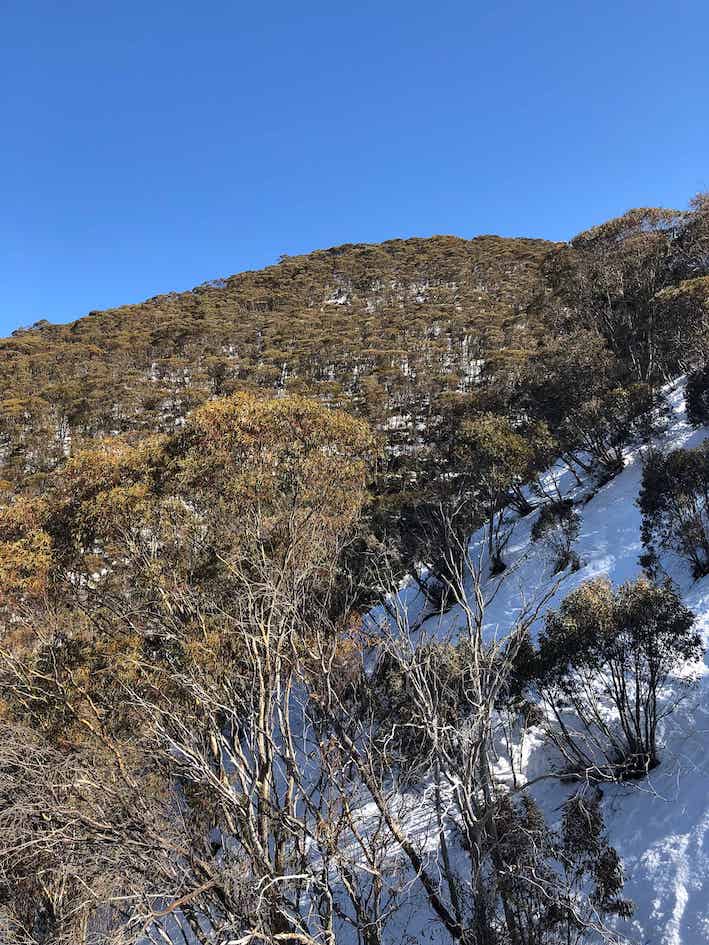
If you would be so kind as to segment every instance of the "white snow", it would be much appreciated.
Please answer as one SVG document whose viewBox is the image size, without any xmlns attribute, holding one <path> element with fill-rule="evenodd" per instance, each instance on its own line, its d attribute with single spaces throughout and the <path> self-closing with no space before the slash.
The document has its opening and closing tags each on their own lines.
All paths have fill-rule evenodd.
<svg viewBox="0 0 709 945">
<path fill-rule="evenodd" d="M 661 763 L 646 780 L 629 785 L 604 786 L 604 815 L 609 838 L 622 858 L 626 879 L 624 894 L 636 904 L 633 918 L 617 928 L 631 941 L 645 945 L 702 945 L 709 942 L 709 671 L 704 665 L 697 685 L 665 723 L 661 735 Z M 642 449 L 628 451 L 624 470 L 578 510 L 582 518 L 579 538 L 573 547 L 583 561 L 579 571 L 566 575 L 547 607 L 556 606 L 571 590 L 592 577 L 605 575 L 616 585 L 639 575 L 641 513 L 636 505 L 642 470 Z M 540 598 L 552 579 L 542 548 L 530 542 L 530 531 L 536 512 L 518 521 L 504 556 L 511 571 L 485 615 L 490 634 L 510 627 L 521 610 L 521 600 Z M 697 627 L 709 645 L 709 577 L 695 583 L 681 560 L 664 559 L 662 564 L 681 590 L 685 603 L 697 614 Z M 667 389 L 672 410 L 671 423 L 659 443 L 669 448 L 698 445 L 709 433 L 709 429 L 695 431 L 685 422 L 682 379 Z M 442 617 L 431 616 L 424 622 L 427 633 L 449 636 L 460 625 L 461 613 L 454 608 Z M 536 794 L 548 813 L 558 811 L 566 790 L 552 781 Z M 413 625 L 423 617 L 421 594 L 409 588 L 398 595 Z M 540 740 L 534 738 L 525 748 L 526 777 L 534 776 L 545 750 Z M 446 942 L 446 934 L 432 921 L 420 941 Z M 555 471 L 562 493 L 576 487 L 569 472 Z"/>
</svg>

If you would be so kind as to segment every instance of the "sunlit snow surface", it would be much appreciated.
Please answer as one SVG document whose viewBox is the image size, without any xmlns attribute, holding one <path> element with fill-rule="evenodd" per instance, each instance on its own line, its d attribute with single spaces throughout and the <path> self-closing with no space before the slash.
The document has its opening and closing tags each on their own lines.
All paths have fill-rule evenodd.
<svg viewBox="0 0 709 945">
<path fill-rule="evenodd" d="M 604 815 L 610 840 L 621 856 L 627 878 L 624 894 L 635 902 L 635 916 L 619 929 L 632 941 L 646 945 L 701 945 L 709 942 L 709 674 L 705 674 L 661 731 L 661 764 L 645 781 L 629 786 L 604 787 Z M 553 607 L 576 586 L 593 577 L 607 575 L 616 585 L 639 575 L 641 517 L 636 503 L 641 479 L 641 451 L 628 451 L 625 469 L 578 510 L 582 518 L 579 538 L 574 548 L 582 559 L 582 569 L 565 577 L 548 606 Z M 489 634 L 504 633 L 519 614 L 522 599 L 531 602 L 542 597 L 552 578 L 542 548 L 530 542 L 529 535 L 536 513 L 518 521 L 504 557 L 512 569 L 485 615 Z M 698 615 L 698 628 L 709 645 L 709 577 L 695 583 L 680 560 L 663 559 L 663 566 L 680 588 L 687 605 Z M 709 430 L 695 431 L 685 422 L 682 381 L 667 389 L 672 411 L 670 425 L 658 444 L 668 448 L 697 445 L 709 434 Z M 435 921 L 413 914 L 399 916 L 385 936 L 390 945 L 405 941 L 408 930 L 421 942 L 447 942 L 447 935 Z M 461 623 L 461 612 L 454 608 L 442 617 L 430 616 L 424 625 L 427 634 L 447 636 Z M 552 821 L 557 816 L 566 791 L 547 781 L 547 786 L 534 792 Z M 545 750 L 539 739 L 532 738 L 524 753 L 527 778 L 539 773 L 546 766 Z M 400 594 L 412 626 L 421 619 L 422 595 L 406 589 Z M 568 471 L 558 483 L 564 493 L 576 486 Z M 422 807 L 418 807 L 422 835 L 428 830 Z"/>
</svg>

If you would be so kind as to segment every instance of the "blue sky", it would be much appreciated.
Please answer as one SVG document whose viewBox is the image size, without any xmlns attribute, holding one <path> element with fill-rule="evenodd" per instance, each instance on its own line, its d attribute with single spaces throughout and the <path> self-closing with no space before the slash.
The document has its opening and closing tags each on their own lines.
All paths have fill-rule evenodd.
<svg viewBox="0 0 709 945">
<path fill-rule="evenodd" d="M 341 243 L 440 233 L 526 235 L 560 239 L 638 204 L 685 206 L 692 193 L 709 188 L 709 8 L 705 0 L 486 2 L 386 0 L 348 4 L 158 0 L 0 0 L 0 332 L 44 318 L 59 321 L 276 261 L 277 257 Z"/>
</svg>

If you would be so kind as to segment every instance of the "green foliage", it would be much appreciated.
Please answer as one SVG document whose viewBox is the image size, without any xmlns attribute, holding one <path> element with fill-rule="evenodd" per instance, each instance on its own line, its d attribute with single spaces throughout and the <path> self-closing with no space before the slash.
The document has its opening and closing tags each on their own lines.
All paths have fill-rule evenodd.
<svg viewBox="0 0 709 945">
<path fill-rule="evenodd" d="M 599 397 L 588 400 L 564 420 L 561 430 L 561 440 L 566 450 L 574 455 L 576 461 L 590 472 L 594 471 L 604 479 L 622 470 L 624 464 L 623 450 L 627 445 L 638 442 L 646 442 L 654 435 L 661 431 L 666 418 L 667 409 L 665 399 L 646 384 L 635 384 L 625 388 L 617 388 Z M 578 454 L 589 454 L 596 468 L 588 467 L 587 461 Z"/>
<path fill-rule="evenodd" d="M 617 358 L 627 366 L 629 375 L 637 381 L 649 382 L 676 372 L 676 365 L 663 349 L 655 332 L 655 298 L 658 292 L 674 282 L 676 277 L 676 258 L 690 247 L 682 247 L 682 239 L 691 218 L 691 214 L 659 208 L 638 208 L 579 235 L 571 241 L 572 252 L 565 257 L 564 294 L 580 312 L 583 319 L 602 333 Z"/>
<path fill-rule="evenodd" d="M 349 245 L 282 260 L 278 265 L 104 312 L 95 312 L 67 326 L 40 324 L 0 342 L 0 379 L 4 392 L 0 423 L 6 479 L 49 473 L 86 439 L 124 432 L 169 432 L 191 409 L 213 397 L 260 389 L 306 394 L 361 415 L 386 435 L 391 466 L 388 487 L 409 475 L 409 462 L 434 430 L 449 397 L 474 397 L 480 411 L 540 417 L 555 431 L 569 412 L 615 385 L 665 378 L 678 368 L 687 339 L 702 336 L 696 314 L 706 298 L 707 202 L 698 197 L 688 212 L 640 209 L 578 236 L 570 245 L 487 236 L 468 241 L 449 237 L 390 241 L 379 245 Z M 679 318 L 677 305 L 684 305 L 688 314 Z"/>
<path fill-rule="evenodd" d="M 497 819 L 501 860 L 505 868 L 502 889 L 508 904 L 508 914 L 514 917 L 514 940 L 530 945 L 556 945 L 560 942 L 577 943 L 585 937 L 584 920 L 595 912 L 596 918 L 612 916 L 630 917 L 633 904 L 621 897 L 624 878 L 618 854 L 606 839 L 599 795 L 575 794 L 564 804 L 561 827 L 553 830 L 546 824 L 542 813 L 531 797 L 526 796 L 516 803 L 507 797 L 501 801 Z"/>
<path fill-rule="evenodd" d="M 47 507 L 44 501 L 20 497 L 0 507 L 0 605 L 13 599 L 39 596 L 46 591 L 53 562 L 53 552 L 51 539 L 46 530 Z"/>
<path fill-rule="evenodd" d="M 709 275 L 697 276 L 663 288 L 654 299 L 655 311 L 654 332 L 676 373 L 690 369 L 705 362 L 709 356 L 707 332 L 709 325 Z"/>
<path fill-rule="evenodd" d="M 540 640 L 535 684 L 559 723 L 555 735 L 567 758 L 598 776 L 623 779 L 641 776 L 658 763 L 657 728 L 659 721 L 675 707 L 673 702 L 661 709 L 657 698 L 672 671 L 687 661 L 699 659 L 703 652 L 700 637 L 693 629 L 694 618 L 670 584 L 656 585 L 643 578 L 614 589 L 603 579 L 591 580 L 567 596 L 558 610 L 548 613 Z M 575 729 L 562 720 L 559 708 L 566 700 L 571 704 L 580 723 Z"/>
<path fill-rule="evenodd" d="M 237 394 L 306 396 L 365 419 L 380 438 L 383 451 L 374 476 L 373 540 L 397 546 L 402 568 L 414 572 L 421 561 L 431 566 L 436 593 L 444 593 L 452 546 L 459 549 L 464 534 L 489 521 L 491 567 L 502 569 L 506 529 L 494 517 L 500 502 L 509 502 L 521 515 L 530 512 L 538 475 L 562 452 L 568 461 L 610 475 L 620 468 L 624 444 L 641 435 L 642 415 L 651 405 L 633 382 L 655 383 L 679 367 L 690 335 L 692 352 L 700 347 L 707 249 L 707 202 L 698 197 L 688 212 L 640 209 L 578 236 L 570 245 L 487 236 L 469 240 L 440 237 L 341 246 L 299 257 L 284 257 L 277 265 L 82 318 L 66 327 L 41 323 L 0 342 L 0 445 L 5 481 L 41 492 L 69 458 L 107 436 L 121 435 L 132 449 L 139 439 L 173 432 L 197 406 Z M 126 482 L 119 498 L 138 509 L 140 485 Z"/>
<path fill-rule="evenodd" d="M 616 384 L 622 373 L 621 367 L 609 350 L 603 336 L 596 330 L 572 328 L 557 336 L 552 334 L 525 362 L 519 388 L 520 408 L 547 422 L 552 430 L 558 430 L 565 420 L 589 400 L 601 397 Z"/>
<path fill-rule="evenodd" d="M 197 409 L 188 419 L 182 434 L 177 437 L 178 475 L 183 487 L 193 496 L 208 495 L 211 502 L 217 493 L 225 503 L 233 503 L 243 509 L 258 502 L 268 519 L 274 516 L 276 503 L 285 503 L 290 510 L 296 502 L 306 515 L 317 508 L 321 527 L 328 516 L 335 525 L 344 529 L 359 509 L 363 487 L 376 452 L 374 438 L 366 425 L 342 412 L 327 409 L 315 401 L 293 395 L 270 399 L 259 398 L 249 394 L 238 394 L 228 398 L 211 401 Z"/>
<path fill-rule="evenodd" d="M 687 417 L 693 426 L 700 427 L 709 423 L 709 363 L 695 370 L 688 375 L 685 391 L 685 401 Z"/>
<path fill-rule="evenodd" d="M 373 742 L 368 774 L 393 773 L 411 787 L 445 763 L 447 784 L 467 765 L 469 796 L 445 812 L 466 842 L 476 881 L 467 887 L 447 871 L 459 936 L 538 945 L 581 942 L 590 916 L 629 915 L 618 858 L 605 839 L 598 801 L 576 797 L 565 806 L 560 829 L 550 829 L 528 795 L 505 795 L 488 764 L 469 750 L 491 678 L 490 706 L 517 709 L 522 692 L 536 687 L 548 711 L 535 713 L 579 778 L 637 777 L 657 762 L 658 693 L 679 663 L 702 652 L 692 618 L 671 587 L 641 581 L 614 591 L 604 581 L 584 585 L 548 617 L 538 651 L 527 636 L 514 642 L 517 664 L 510 680 L 503 651 L 475 652 L 470 641 L 422 646 L 362 673 L 367 641 L 350 601 L 367 608 L 381 584 L 375 565 L 382 550 L 393 551 L 400 571 L 430 568 L 425 590 L 442 606 L 474 529 L 487 527 L 489 567 L 501 570 L 510 521 L 545 499 L 532 532 L 552 549 L 555 569 L 574 565 L 578 519 L 570 502 L 546 502 L 542 475 L 556 459 L 608 476 L 621 468 L 624 448 L 657 432 L 663 413 L 657 382 L 706 362 L 709 203 L 704 195 L 685 212 L 638 209 L 560 245 L 537 240 L 439 237 L 340 247 L 282 260 L 278 265 L 55 326 L 43 322 L 0 342 L 2 501 L 0 508 L 0 581 L 7 626 L 0 650 L 0 721 L 18 747 L 0 758 L 0 774 L 20 837 L 3 866 L 0 899 L 14 904 L 27 930 L 53 908 L 51 936 L 68 941 L 75 923 L 110 916 L 102 903 L 139 902 L 144 916 L 173 894 L 197 938 L 200 918 L 248 914 L 264 935 L 295 937 L 299 889 L 322 889 L 324 905 L 341 853 L 360 738 Z M 699 574 L 709 569 L 707 448 L 659 458 L 643 481 L 644 538 L 689 556 Z M 297 794 L 297 756 L 286 753 L 293 711 L 308 717 L 323 783 Z M 376 908 L 381 862 L 374 859 L 365 886 L 343 860 L 355 910 Z M 336 692 L 338 710 L 352 709 L 352 747 L 333 737 L 324 708 Z M 706 380 L 700 370 L 689 379 L 688 406 L 693 422 L 706 419 Z M 258 905 L 241 886 L 266 890 Z M 325 880 L 310 870 L 322 855 Z"/>
<path fill-rule="evenodd" d="M 411 572 L 416 573 L 418 563 L 424 563 L 430 574 L 424 589 L 439 605 L 447 583 L 460 566 L 470 534 L 479 527 L 486 527 L 488 564 L 492 570 L 504 570 L 503 551 L 510 532 L 509 516 L 502 513 L 507 505 L 519 514 L 527 514 L 534 507 L 531 497 L 538 477 L 553 461 L 558 446 L 545 423 L 541 421 L 514 422 L 504 415 L 477 412 L 468 402 L 450 404 L 421 459 L 422 475 L 414 495 L 393 510 L 397 529 L 396 542 Z"/>
<path fill-rule="evenodd" d="M 641 535 L 644 544 L 650 551 L 656 543 L 662 549 L 674 552 L 690 562 L 695 578 L 709 573 L 709 441 L 705 441 L 694 449 L 677 449 L 664 454 L 656 450 L 649 453 L 643 466 L 643 474 L 638 504 L 643 516 Z"/>
<path fill-rule="evenodd" d="M 427 426 L 434 406 L 443 393 L 471 388 L 488 353 L 507 347 L 530 348 L 541 323 L 532 311 L 541 287 L 540 266 L 554 243 L 484 237 L 468 241 L 446 236 L 428 239 L 396 240 L 376 246 L 350 245 L 283 260 L 278 265 L 200 286 L 187 293 L 159 296 L 138 305 L 94 313 L 67 326 L 48 325 L 19 332 L 0 343 L 0 378 L 8 405 L 0 413 L 0 437 L 4 436 L 13 456 L 13 476 L 50 469 L 60 462 L 68 431 L 72 447 L 85 438 L 130 431 L 168 431 L 195 406 L 215 396 L 262 389 L 312 395 L 328 405 L 346 407 L 386 431 L 391 444 L 405 443 L 420 422 Z M 394 416 L 401 418 L 401 427 L 386 426 Z"/>
<path fill-rule="evenodd" d="M 590 798 L 575 794 L 564 804 L 562 822 L 562 862 L 566 873 L 573 876 L 574 884 L 582 883 L 587 876 L 593 883 L 589 903 L 603 914 L 621 916 L 627 918 L 632 914 L 632 903 L 619 897 L 623 884 L 623 871 L 617 852 L 609 844 L 604 834 L 604 825 L 600 804 L 600 791 Z"/>
</svg>

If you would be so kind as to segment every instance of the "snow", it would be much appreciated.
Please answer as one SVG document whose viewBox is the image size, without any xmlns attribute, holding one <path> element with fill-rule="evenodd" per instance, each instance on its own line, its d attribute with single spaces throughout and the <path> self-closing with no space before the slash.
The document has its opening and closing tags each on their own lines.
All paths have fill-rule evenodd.
<svg viewBox="0 0 709 945">
<path fill-rule="evenodd" d="M 603 785 L 603 811 L 609 840 L 621 857 L 626 879 L 623 895 L 634 902 L 633 918 L 618 922 L 617 931 L 634 945 L 702 945 L 709 942 L 709 668 L 690 667 L 699 680 L 660 729 L 660 765 L 643 781 L 620 785 Z M 503 578 L 490 578 L 484 590 L 489 599 L 499 587 L 484 615 L 488 635 L 505 635 L 525 607 L 549 596 L 539 614 L 537 629 L 546 609 L 556 606 L 572 590 L 592 577 L 606 576 L 616 585 L 639 575 L 641 516 L 636 504 L 642 472 L 642 447 L 628 450 L 623 471 L 593 494 L 587 484 L 579 485 L 565 466 L 555 467 L 548 475 L 547 489 L 589 500 L 577 507 L 582 521 L 574 550 L 582 561 L 578 571 L 553 576 L 547 551 L 529 537 L 537 512 L 516 521 L 504 554 L 508 567 Z M 450 939 L 429 908 L 417 879 L 404 868 L 396 871 L 397 849 L 393 839 L 386 854 L 401 886 L 392 890 L 392 915 L 383 932 L 383 945 L 447 945 Z M 395 816 L 422 852 L 436 850 L 438 828 L 430 798 L 430 785 L 422 783 L 417 791 L 397 795 L 393 786 L 389 798 Z M 398 589 L 390 603 L 403 610 L 417 634 L 449 639 L 463 627 L 462 609 L 454 607 L 443 615 L 428 615 L 422 593 L 412 584 Z M 682 561 L 667 559 L 662 562 L 681 591 L 686 604 L 697 614 L 697 628 L 709 645 L 709 577 L 695 583 Z M 667 389 L 672 418 L 659 443 L 668 448 L 696 445 L 709 434 L 709 429 L 694 431 L 685 420 L 683 401 L 682 379 Z M 532 780 L 549 772 L 552 755 L 539 730 L 531 729 L 515 749 L 515 773 L 523 779 Z M 558 819 L 563 802 L 572 788 L 549 778 L 531 788 L 551 825 Z M 375 805 L 364 796 L 358 811 L 360 826 L 373 833 L 380 822 Z M 465 853 L 451 842 L 451 858 L 465 876 Z M 338 936 L 338 945 L 356 945 L 357 934 L 350 928 Z M 509 762 L 503 757 L 496 769 L 502 781 L 511 777 Z M 471 537 L 472 558 L 484 542 L 484 534 Z M 383 609 L 369 615 L 373 622 L 386 619 Z"/>
<path fill-rule="evenodd" d="M 330 296 L 324 299 L 323 304 L 326 305 L 336 305 L 340 306 L 349 304 L 349 296 L 347 292 L 344 288 L 339 288 L 333 292 Z"/>
<path fill-rule="evenodd" d="M 667 720 L 660 734 L 661 764 L 642 783 L 604 786 L 603 811 L 609 838 L 620 854 L 626 875 L 624 895 L 635 902 L 634 917 L 618 926 L 618 931 L 641 945 L 701 945 L 709 942 L 709 669 L 700 667 L 698 684 Z M 641 478 L 643 448 L 627 451 L 625 469 L 578 509 L 581 516 L 580 536 L 574 546 L 582 561 L 580 570 L 563 576 L 557 591 L 544 607 L 555 607 L 572 589 L 593 577 L 606 576 L 616 585 L 639 576 L 641 516 L 636 504 Z M 529 540 L 535 512 L 518 521 L 504 555 L 510 571 L 485 615 L 489 634 L 503 633 L 516 621 L 524 602 L 540 599 L 552 584 L 551 570 L 541 547 Z M 665 559 L 662 564 L 681 590 L 684 601 L 697 614 L 697 628 L 709 645 L 709 577 L 694 583 L 687 567 L 680 560 Z M 684 419 L 683 379 L 667 388 L 672 420 L 658 443 L 667 448 L 695 446 L 709 434 L 709 430 L 694 431 Z M 399 593 L 399 602 L 407 611 L 411 625 L 423 624 L 428 635 L 453 636 L 463 620 L 456 607 L 444 615 L 425 618 L 421 593 L 410 588 Z M 524 752 L 526 778 L 531 778 L 544 767 L 546 750 L 540 739 L 531 739 Z M 553 818 L 568 790 L 553 782 L 548 782 L 534 794 Z M 436 923 L 418 924 L 421 941 L 444 942 L 447 936 Z M 563 494 L 581 491 L 568 472 L 559 467 L 551 472 Z M 479 534 L 472 539 L 472 546 L 484 539 Z"/>
</svg>

